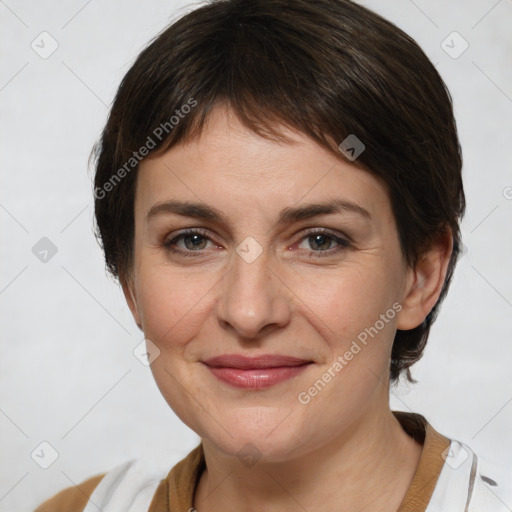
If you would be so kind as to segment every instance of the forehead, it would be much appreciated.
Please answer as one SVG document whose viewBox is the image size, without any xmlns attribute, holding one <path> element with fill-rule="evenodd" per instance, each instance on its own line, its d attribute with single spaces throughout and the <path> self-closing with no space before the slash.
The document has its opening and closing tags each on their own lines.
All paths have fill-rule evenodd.
<svg viewBox="0 0 512 512">
<path fill-rule="evenodd" d="M 301 203 L 314 203 L 340 200 L 352 203 L 369 212 L 372 218 L 390 213 L 390 204 L 385 186 L 377 177 L 330 152 L 305 135 L 283 127 L 282 132 L 287 141 L 275 141 L 259 136 L 246 127 L 226 108 L 217 108 L 211 114 L 200 136 L 174 147 L 162 154 L 146 159 L 141 163 L 137 180 L 136 206 L 137 216 L 145 216 L 154 205 L 171 199 L 207 204 L 220 211 L 227 211 L 231 214 L 247 216 L 252 212 L 259 212 L 269 217 L 287 207 L 296 206 Z"/>
</svg>

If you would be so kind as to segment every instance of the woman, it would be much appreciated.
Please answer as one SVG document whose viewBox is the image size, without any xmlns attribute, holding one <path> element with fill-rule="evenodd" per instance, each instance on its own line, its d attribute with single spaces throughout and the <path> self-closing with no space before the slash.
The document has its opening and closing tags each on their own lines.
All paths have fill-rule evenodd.
<svg viewBox="0 0 512 512">
<path fill-rule="evenodd" d="M 120 281 L 133 317 L 146 338 L 148 360 L 159 389 L 174 412 L 201 437 L 201 444 L 174 468 L 153 467 L 144 461 L 130 462 L 65 491 L 40 506 L 37 511 L 78 510 L 133 511 L 300 510 L 454 511 L 507 511 L 503 498 L 510 490 L 500 474 L 490 472 L 470 448 L 435 431 L 422 415 L 389 410 L 389 388 L 403 373 L 412 382 L 409 367 L 422 356 L 431 326 L 447 291 L 461 247 L 459 224 L 465 205 L 461 174 L 461 157 L 450 97 L 441 78 L 416 43 L 392 24 L 351 1 L 226 0 L 200 7 L 171 25 L 143 51 L 122 82 L 98 148 L 94 195 L 98 233 L 109 270 Z"/>
</svg>

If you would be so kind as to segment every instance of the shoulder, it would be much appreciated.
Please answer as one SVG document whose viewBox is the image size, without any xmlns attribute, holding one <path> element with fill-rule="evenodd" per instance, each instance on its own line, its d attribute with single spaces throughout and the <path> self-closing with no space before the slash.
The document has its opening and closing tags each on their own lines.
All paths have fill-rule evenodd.
<svg viewBox="0 0 512 512">
<path fill-rule="evenodd" d="M 34 512 L 88 512 L 100 510 L 104 512 L 115 512 L 129 508 L 133 504 L 137 504 L 136 509 L 147 510 L 161 482 L 167 475 L 169 468 L 150 458 L 141 458 L 127 461 L 100 475 L 95 476 L 78 485 L 67 488 L 40 505 Z"/>
<path fill-rule="evenodd" d="M 165 449 L 147 456 L 129 460 L 100 475 L 95 476 L 78 485 L 65 489 L 39 506 L 34 512 L 96 512 L 100 510 L 104 512 L 118 512 L 122 510 L 161 510 L 160 502 L 165 503 L 167 478 L 170 473 L 170 469 L 182 459 L 182 455 L 176 452 L 168 453 Z"/>
<path fill-rule="evenodd" d="M 476 458 L 476 466 L 473 490 L 470 501 L 468 511 L 486 510 L 500 512 L 509 512 L 512 508 L 512 467 L 498 464 L 482 455 L 474 458 Z"/>
<path fill-rule="evenodd" d="M 440 474 L 427 512 L 437 512 L 443 510 L 448 510 L 474 512 L 510 512 L 512 505 L 512 469 L 492 462 L 483 455 L 477 455 L 468 445 L 452 439 L 450 445 L 443 453 L 444 464 Z"/>
<path fill-rule="evenodd" d="M 130 460 L 112 469 L 104 476 L 92 495 L 90 508 L 86 508 L 84 512 L 96 512 L 98 508 L 104 512 L 115 512 L 123 510 L 148 510 L 162 481 L 168 476 L 170 460 L 156 457 L 144 457 Z"/>
<path fill-rule="evenodd" d="M 68 487 L 57 494 L 40 505 L 38 507 L 34 512 L 82 512 L 87 504 L 90 497 L 104 476 L 106 474 L 102 474 L 92 477 L 75 486 Z"/>
</svg>

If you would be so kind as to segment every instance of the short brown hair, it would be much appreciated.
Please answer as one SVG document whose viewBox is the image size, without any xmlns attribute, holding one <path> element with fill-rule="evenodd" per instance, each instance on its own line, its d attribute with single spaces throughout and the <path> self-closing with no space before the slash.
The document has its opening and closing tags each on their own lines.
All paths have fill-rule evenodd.
<svg viewBox="0 0 512 512">
<path fill-rule="evenodd" d="M 435 68 L 414 40 L 394 25 L 371 11 L 349 0 L 219 0 L 199 7 L 172 23 L 145 48 L 121 82 L 100 142 L 96 146 L 95 203 L 96 235 L 104 251 L 107 268 L 118 279 L 128 276 L 133 262 L 134 202 L 138 163 L 146 154 L 164 151 L 179 143 L 199 135 L 212 108 L 220 104 L 228 106 L 249 129 L 267 138 L 283 140 L 278 128 L 284 125 L 307 135 L 341 158 L 345 158 L 337 146 L 352 133 L 365 144 L 365 151 L 352 163 L 380 178 L 388 188 L 404 258 L 412 266 L 439 234 L 449 228 L 453 236 L 453 250 L 445 282 L 439 300 L 421 325 L 409 331 L 396 331 L 389 377 L 395 383 L 403 371 L 413 383 L 409 369 L 422 355 L 430 329 L 448 289 L 460 249 L 459 221 L 465 210 L 465 201 L 461 174 L 462 160 L 450 94 Z"/>
</svg>

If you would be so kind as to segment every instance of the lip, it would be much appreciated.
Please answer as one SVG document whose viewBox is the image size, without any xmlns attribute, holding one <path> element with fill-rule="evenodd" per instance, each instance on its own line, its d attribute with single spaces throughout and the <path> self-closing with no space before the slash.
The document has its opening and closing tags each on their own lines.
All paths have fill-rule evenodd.
<svg viewBox="0 0 512 512">
<path fill-rule="evenodd" d="M 249 357 L 237 354 L 227 354 L 208 359 L 203 362 L 216 378 L 229 385 L 240 388 L 249 389 L 262 389 L 270 387 L 296 376 L 306 369 L 314 361 L 289 356 L 279 355 L 265 355 L 254 357 Z"/>
</svg>

